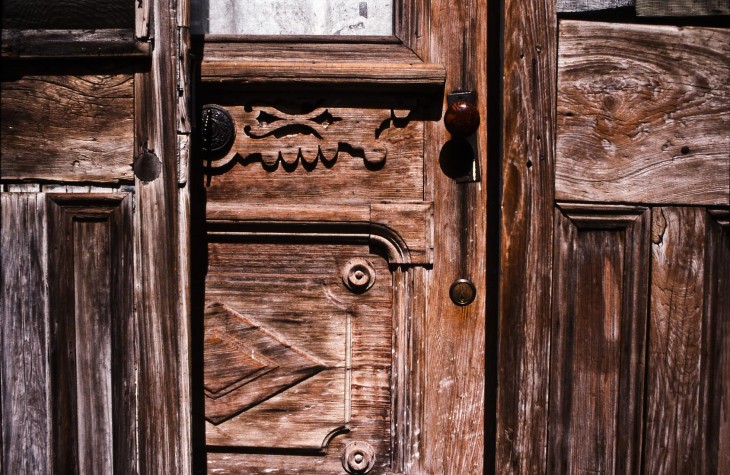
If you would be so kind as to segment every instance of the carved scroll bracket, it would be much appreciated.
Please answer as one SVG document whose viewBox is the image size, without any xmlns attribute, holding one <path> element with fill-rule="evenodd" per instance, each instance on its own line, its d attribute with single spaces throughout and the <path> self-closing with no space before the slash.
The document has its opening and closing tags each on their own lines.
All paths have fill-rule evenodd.
<svg viewBox="0 0 730 475">
<path fill-rule="evenodd" d="M 239 238 L 262 241 L 351 242 L 368 243 L 387 259 L 390 265 L 433 265 L 433 206 L 431 202 L 404 203 L 390 202 L 358 206 L 340 206 L 324 210 L 319 207 L 293 206 L 277 206 L 242 207 L 237 204 L 211 204 L 207 211 L 208 235 L 212 238 Z"/>
</svg>

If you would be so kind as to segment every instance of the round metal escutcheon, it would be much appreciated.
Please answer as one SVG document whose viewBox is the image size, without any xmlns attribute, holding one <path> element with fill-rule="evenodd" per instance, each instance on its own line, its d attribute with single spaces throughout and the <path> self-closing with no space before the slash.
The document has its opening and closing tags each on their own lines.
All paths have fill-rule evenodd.
<svg viewBox="0 0 730 475">
<path fill-rule="evenodd" d="M 235 123 L 229 112 L 223 107 L 213 104 L 203 105 L 202 114 L 202 123 L 201 140 L 203 152 L 210 157 L 216 158 L 225 155 L 230 149 L 235 139 Z"/>
<path fill-rule="evenodd" d="M 156 179 L 160 175 L 161 169 L 161 162 L 154 152 L 150 151 L 146 151 L 139 154 L 135 159 L 133 163 L 133 171 L 136 177 L 143 182 L 150 182 Z"/>
<path fill-rule="evenodd" d="M 453 303 L 459 306 L 466 306 L 473 302 L 476 296 L 476 289 L 473 283 L 467 279 L 458 279 L 450 286 L 450 296 Z"/>
</svg>

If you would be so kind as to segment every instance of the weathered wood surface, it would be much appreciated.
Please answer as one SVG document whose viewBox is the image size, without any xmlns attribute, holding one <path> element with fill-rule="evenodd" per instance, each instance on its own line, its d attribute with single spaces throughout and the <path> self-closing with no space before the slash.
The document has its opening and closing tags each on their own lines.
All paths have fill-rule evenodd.
<svg viewBox="0 0 730 475">
<path fill-rule="evenodd" d="M 1 193 L 0 198 L 0 258 L 3 284 L 0 290 L 0 360 L 2 370 L 0 374 L 1 434 L 2 448 L 0 457 L 3 473 L 23 474 L 46 473 L 50 471 L 47 441 L 51 430 L 47 399 L 48 355 L 47 340 L 48 334 L 47 255 L 46 241 L 45 196 L 35 193 Z"/>
<path fill-rule="evenodd" d="M 128 75 L 80 76 L 26 76 L 16 80 L 2 81 L 1 103 L 2 161 L 0 165 L 0 178 L 4 180 L 39 180 L 61 182 L 67 181 L 109 183 L 132 180 L 133 142 L 133 77 Z"/>
<path fill-rule="evenodd" d="M 453 474 L 480 474 L 484 472 L 485 332 L 485 301 L 496 296 L 485 296 L 486 258 L 486 167 L 481 167 L 478 183 L 457 183 L 440 169 L 439 160 L 443 147 L 451 138 L 440 119 L 425 123 L 425 199 L 434 201 L 434 269 L 427 272 L 426 313 L 423 342 L 425 352 L 422 360 L 425 396 L 422 418 L 419 422 L 421 438 L 411 471 L 415 472 Z M 487 82 L 486 73 L 487 1 L 459 2 L 436 0 L 415 5 L 428 20 L 421 30 L 409 32 L 414 35 L 424 34 L 426 43 L 419 52 L 424 61 L 443 65 L 447 73 L 445 92 L 476 91 L 481 124 L 475 136 L 475 152 L 482 164 L 487 159 L 486 108 Z M 476 301 L 465 307 L 457 307 L 449 297 L 449 287 L 458 278 L 470 278 L 477 287 Z M 441 110 L 445 110 L 446 102 L 443 97 Z"/>
<path fill-rule="evenodd" d="M 497 415 L 496 471 L 500 473 L 546 473 L 549 344 L 552 258 L 555 109 L 557 30 L 555 6 L 553 2 L 526 0 L 506 0 L 504 8 L 505 14 L 503 106 L 504 119 L 503 132 L 504 149 L 502 166 L 501 231 L 501 261 L 499 335 L 499 389 Z"/>
<path fill-rule="evenodd" d="M 49 194 L 48 199 L 48 233 L 50 253 L 48 269 L 50 322 L 50 358 L 52 370 L 50 380 L 53 433 L 53 463 L 55 468 L 68 467 L 83 473 L 101 473 L 115 471 L 134 474 L 137 466 L 136 409 L 136 370 L 135 325 L 132 301 L 133 287 L 132 269 L 129 265 L 132 255 L 131 198 L 129 194 L 104 195 L 96 194 Z"/>
<path fill-rule="evenodd" d="M 560 25 L 560 48 L 558 62 L 558 113 L 556 179 L 556 197 L 562 200 L 574 200 L 721 205 L 730 204 L 730 30 L 564 21 Z"/>
<path fill-rule="evenodd" d="M 414 87 L 437 88 L 443 85 L 445 78 L 444 68 L 440 64 L 425 63 L 407 47 L 397 44 L 381 44 L 368 42 L 361 44 L 352 44 L 348 42 L 321 43 L 299 42 L 272 42 L 264 44 L 258 43 L 217 41 L 205 44 L 204 56 L 201 66 L 201 77 L 203 81 L 226 85 L 257 85 L 269 87 L 278 84 L 295 84 L 299 87 L 310 87 L 314 84 L 345 85 L 350 89 L 377 86 L 406 87 L 412 91 Z M 240 63 L 246 61 L 246 68 L 241 68 Z"/>
<path fill-rule="evenodd" d="M 645 467 L 646 472 L 707 473 L 724 473 L 720 468 L 727 468 L 727 449 L 730 443 L 727 432 L 719 429 L 727 424 L 721 418 L 728 403 L 728 365 L 727 306 L 720 306 L 726 299 L 727 289 L 717 286 L 726 281 L 730 267 L 727 224 L 723 230 L 703 208 L 664 208 L 653 209 L 651 306 L 647 381 Z"/>
<path fill-rule="evenodd" d="M 130 32 L 134 27 L 134 8 L 131 2 L 123 0 L 5 0 L 2 5 L 2 28 L 35 29 L 84 29 L 89 30 L 102 29 L 125 28 Z"/>
<path fill-rule="evenodd" d="M 369 242 L 374 248 L 378 248 L 391 265 L 429 265 L 433 263 L 433 203 L 400 201 L 374 203 L 367 205 L 338 205 L 325 207 L 305 204 L 243 206 L 234 202 L 209 202 L 205 211 L 212 235 L 229 235 L 228 228 L 234 233 L 244 232 L 249 236 L 264 239 L 276 240 L 278 235 L 287 233 L 302 240 L 313 241 L 330 238 L 345 242 Z"/>
<path fill-rule="evenodd" d="M 556 4 L 557 12 L 565 13 L 570 12 L 582 12 L 602 10 L 607 10 L 625 7 L 632 7 L 635 0 L 556 0 Z"/>
<path fill-rule="evenodd" d="M 134 105 L 134 156 L 152 149 L 161 162 L 161 174 L 150 183 L 135 179 L 135 251 L 134 260 L 137 290 L 135 298 L 138 320 L 138 343 L 141 349 L 138 374 L 140 407 L 138 412 L 139 438 L 145 443 L 140 453 L 140 473 L 167 473 L 186 474 L 192 471 L 190 380 L 188 354 L 189 315 L 185 314 L 188 276 L 180 274 L 187 266 L 188 256 L 181 253 L 188 247 L 181 243 L 181 230 L 186 228 L 187 210 L 178 207 L 186 202 L 187 188 L 178 189 L 177 133 L 176 129 L 178 96 L 176 77 L 179 59 L 177 45 L 179 41 L 176 10 L 164 1 L 150 0 L 150 9 L 154 14 L 150 34 L 156 40 L 149 71 L 135 74 Z"/>
<path fill-rule="evenodd" d="M 393 307 L 393 280 L 386 261 L 369 253 L 368 245 L 337 245 L 324 242 L 304 244 L 264 244 L 238 242 L 231 238 L 217 238 L 209 246 L 209 269 L 206 281 L 206 300 L 209 305 L 206 315 L 206 340 L 216 332 L 235 339 L 244 328 L 249 337 L 239 342 L 239 352 L 228 351 L 228 357 L 250 356 L 259 361 L 261 376 L 231 384 L 244 383 L 218 398 L 237 399 L 236 392 L 244 391 L 247 397 L 256 394 L 258 400 L 247 403 L 241 399 L 239 411 L 228 420 L 206 423 L 207 444 L 247 447 L 323 450 L 327 453 L 320 473 L 338 472 L 339 459 L 345 444 L 353 440 L 367 441 L 376 451 L 378 473 L 390 466 L 391 378 Z M 349 291 L 342 281 L 343 269 L 352 258 L 365 258 L 375 272 L 374 286 L 360 294 Z M 291 473 L 312 473 L 312 465 L 300 462 L 288 468 L 279 457 L 270 457 L 267 468 L 289 469 Z M 220 370 L 226 359 L 207 352 L 205 364 L 206 381 Z M 239 455 L 239 462 L 248 467 L 249 457 L 256 461 L 257 455 Z M 225 320 L 219 317 L 221 307 L 230 315 Z M 262 350 L 258 340 L 272 346 Z M 284 384 L 282 389 L 271 385 L 276 382 Z M 222 346 L 206 346 L 206 352 Z M 209 414 L 210 402 L 206 402 L 206 418 Z M 339 434 L 348 426 L 351 434 Z M 313 250 L 302 253 L 303 245 Z M 218 468 L 211 460 L 209 469 Z M 216 394 L 206 394 L 208 401 Z"/>
<path fill-rule="evenodd" d="M 643 388 L 649 276 L 649 241 L 650 211 L 645 208 L 622 206 L 586 206 L 565 204 L 556 210 L 551 349 L 550 412 L 547 473 L 641 473 L 641 465 Z"/>
<path fill-rule="evenodd" d="M 106 30 L 2 30 L 2 59 L 56 58 L 77 58 L 92 57 L 97 58 L 147 56 L 149 52 L 149 43 L 136 40 L 134 32 L 128 29 L 110 29 Z"/>
<path fill-rule="evenodd" d="M 226 107 L 236 123 L 236 139 L 230 151 L 222 158 L 205 163 L 209 181 L 206 192 L 208 202 L 250 202 L 271 204 L 352 203 L 380 200 L 422 200 L 424 195 L 423 164 L 423 114 L 413 101 L 395 100 L 389 106 L 404 108 L 394 110 L 377 98 L 363 99 L 354 107 L 343 104 L 333 97 L 315 96 L 277 102 L 278 108 L 257 105 L 265 100 L 233 96 L 209 98 Z"/>
<path fill-rule="evenodd" d="M 726 0 L 636 0 L 636 16 L 653 16 L 657 17 L 666 16 L 695 16 L 718 15 L 726 15 L 730 14 L 730 3 Z"/>
</svg>

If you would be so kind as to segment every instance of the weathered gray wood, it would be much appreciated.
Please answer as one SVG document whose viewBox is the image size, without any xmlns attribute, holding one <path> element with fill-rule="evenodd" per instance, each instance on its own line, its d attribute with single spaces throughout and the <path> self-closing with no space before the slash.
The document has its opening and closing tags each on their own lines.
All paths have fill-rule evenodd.
<svg viewBox="0 0 730 475">
<path fill-rule="evenodd" d="M 730 204 L 730 100 L 730 30 L 562 21 L 560 27 L 556 185 L 556 197 L 562 200 L 575 200 L 722 205 Z"/>
<path fill-rule="evenodd" d="M 3 81 L 1 100 L 2 160 L 0 164 L 0 177 L 4 180 L 37 180 L 109 183 L 132 180 L 133 143 L 133 78 L 129 75 L 113 75 L 57 76 L 24 76 L 14 81 Z"/>
<path fill-rule="evenodd" d="M 86 473 L 137 473 L 136 407 L 136 357 L 132 298 L 133 288 L 132 270 L 130 266 L 132 238 L 131 221 L 131 197 L 127 194 L 48 194 L 48 235 L 54 251 L 49 256 L 49 291 L 51 332 L 50 340 L 52 372 L 50 380 L 53 433 L 53 462 L 56 469 L 63 467 Z"/>
<path fill-rule="evenodd" d="M 504 6 L 505 16 L 503 106 L 503 143 L 501 215 L 501 261 L 499 335 L 499 391 L 497 407 L 497 424 L 496 471 L 500 473 L 546 473 L 546 466 L 550 316 L 550 302 L 553 242 L 555 104 L 557 37 L 556 11 L 554 1 L 522 0 L 506 0 Z"/>
<path fill-rule="evenodd" d="M 726 0 L 636 0 L 636 10 L 637 16 L 695 16 L 718 15 L 726 15 L 730 14 L 730 3 Z"/>
<path fill-rule="evenodd" d="M 648 253 L 650 213 L 646 208 L 623 206 L 593 206 L 562 204 L 560 210 L 556 210 L 555 253 L 551 346 L 550 435 L 548 451 L 548 473 L 641 473 L 642 420 L 645 341 L 649 277 Z"/>
<path fill-rule="evenodd" d="M 2 287 L 0 291 L 0 360 L 1 364 L 0 385 L 2 460 L 3 473 L 24 474 L 47 473 L 51 471 L 47 441 L 50 433 L 47 396 L 48 357 L 47 350 L 47 314 L 48 308 L 46 270 L 47 265 L 45 207 L 45 196 L 35 193 L 1 193 L 0 198 L 0 258 L 2 273 Z"/>
<path fill-rule="evenodd" d="M 164 1 L 150 0 L 150 9 L 154 14 L 150 34 L 154 38 L 155 46 L 149 71 L 134 74 L 134 155 L 152 150 L 161 162 L 161 174 L 150 183 L 135 179 L 136 190 L 134 215 L 135 233 L 134 262 L 137 291 L 135 297 L 138 327 L 137 336 L 140 349 L 139 376 L 139 436 L 145 447 L 140 452 L 140 473 L 188 473 L 192 470 L 190 438 L 191 426 L 189 391 L 188 330 L 189 324 L 188 315 L 181 313 L 187 307 L 180 297 L 187 295 L 186 284 L 188 277 L 179 274 L 186 266 L 187 256 L 181 255 L 180 232 L 188 224 L 181 219 L 188 214 L 177 206 L 185 202 L 186 190 L 178 191 L 177 128 L 177 108 L 179 93 L 176 80 L 179 59 L 176 9 Z"/>
<path fill-rule="evenodd" d="M 625 7 L 630 7 L 634 5 L 634 0 L 556 0 L 557 11 L 561 13 L 594 11 L 599 10 L 608 10 Z"/>
</svg>

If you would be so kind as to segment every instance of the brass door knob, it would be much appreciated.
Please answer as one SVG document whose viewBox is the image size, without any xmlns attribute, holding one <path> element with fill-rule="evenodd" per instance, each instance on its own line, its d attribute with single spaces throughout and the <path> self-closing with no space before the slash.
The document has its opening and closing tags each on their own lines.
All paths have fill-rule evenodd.
<svg viewBox="0 0 730 475">
<path fill-rule="evenodd" d="M 464 138 L 474 133 L 478 128 L 480 121 L 479 111 L 475 103 L 464 101 L 456 101 L 450 104 L 444 116 L 444 123 L 446 128 L 454 138 Z"/>
</svg>

